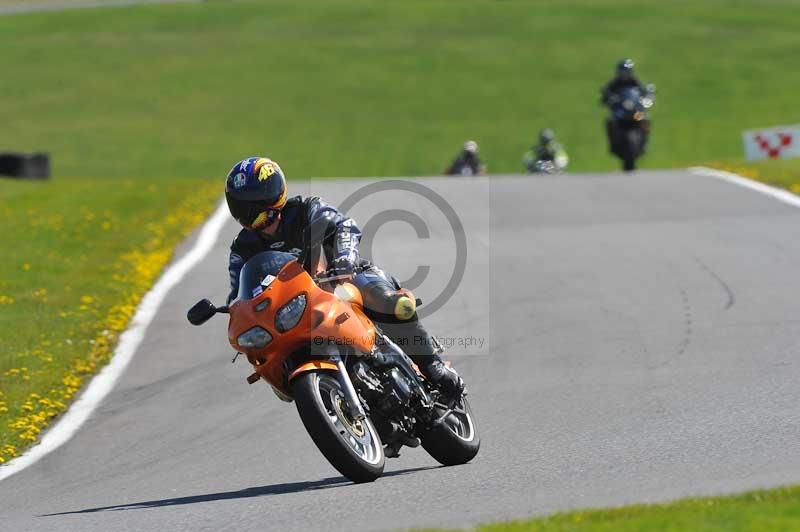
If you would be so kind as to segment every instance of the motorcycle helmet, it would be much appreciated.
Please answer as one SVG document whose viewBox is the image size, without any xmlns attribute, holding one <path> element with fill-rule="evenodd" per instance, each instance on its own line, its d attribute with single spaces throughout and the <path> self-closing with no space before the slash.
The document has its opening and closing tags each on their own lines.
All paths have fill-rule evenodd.
<svg viewBox="0 0 800 532">
<path fill-rule="evenodd" d="M 545 128 L 540 131 L 539 136 L 540 143 L 543 145 L 547 145 L 556 140 L 555 134 L 553 130 L 549 128 Z"/>
<path fill-rule="evenodd" d="M 617 76 L 632 77 L 635 64 L 633 60 L 629 58 L 618 61 L 616 69 Z"/>
<path fill-rule="evenodd" d="M 261 157 L 250 157 L 235 164 L 227 175 L 225 189 L 225 196 L 231 214 L 243 227 L 253 230 L 258 230 L 274 222 L 287 199 L 287 186 L 285 176 L 280 166 L 269 158 Z"/>
</svg>

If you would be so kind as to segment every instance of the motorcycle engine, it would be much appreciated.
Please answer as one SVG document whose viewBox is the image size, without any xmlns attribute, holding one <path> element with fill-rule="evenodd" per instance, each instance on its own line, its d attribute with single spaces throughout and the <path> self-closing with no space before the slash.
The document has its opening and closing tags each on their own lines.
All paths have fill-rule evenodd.
<svg viewBox="0 0 800 532">
<path fill-rule="evenodd" d="M 354 367 L 353 378 L 353 384 L 372 407 L 387 412 L 402 410 L 409 406 L 414 395 L 410 383 L 397 367 L 386 368 L 379 372 L 375 371 L 362 362 L 358 362 Z"/>
<path fill-rule="evenodd" d="M 409 404 L 413 396 L 411 385 L 406 378 L 402 374 L 398 368 L 392 368 L 389 373 L 389 378 L 387 383 L 394 393 L 405 405 Z"/>
<path fill-rule="evenodd" d="M 377 367 L 359 360 L 352 366 L 351 377 L 354 386 L 363 399 L 368 403 L 370 410 L 370 416 L 375 425 L 384 444 L 391 444 L 414 432 L 415 418 L 413 414 L 412 403 L 414 396 L 413 387 L 398 367 L 386 365 Z"/>
</svg>

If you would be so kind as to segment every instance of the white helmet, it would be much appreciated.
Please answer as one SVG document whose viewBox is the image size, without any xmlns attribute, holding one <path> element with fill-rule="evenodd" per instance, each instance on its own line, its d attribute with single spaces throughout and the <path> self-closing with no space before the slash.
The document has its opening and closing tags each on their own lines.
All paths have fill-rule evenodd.
<svg viewBox="0 0 800 532">
<path fill-rule="evenodd" d="M 463 148 L 464 152 L 470 152 L 468 153 L 477 154 L 479 150 L 478 143 L 472 140 L 469 140 L 464 143 Z"/>
</svg>

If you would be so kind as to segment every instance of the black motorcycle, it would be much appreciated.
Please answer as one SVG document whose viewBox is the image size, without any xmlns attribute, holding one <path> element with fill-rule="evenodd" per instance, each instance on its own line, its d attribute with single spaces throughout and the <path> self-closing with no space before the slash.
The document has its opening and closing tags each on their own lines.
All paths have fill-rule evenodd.
<svg viewBox="0 0 800 532">
<path fill-rule="evenodd" d="M 648 112 L 653 106 L 655 102 L 654 93 L 656 88 L 650 84 L 647 91 L 643 93 L 638 87 L 629 87 L 624 89 L 619 93 L 611 96 L 608 103 L 611 113 L 606 125 L 610 151 L 623 161 L 623 171 L 631 171 L 635 169 L 635 162 L 645 151 L 649 137 L 651 126 Z"/>
</svg>

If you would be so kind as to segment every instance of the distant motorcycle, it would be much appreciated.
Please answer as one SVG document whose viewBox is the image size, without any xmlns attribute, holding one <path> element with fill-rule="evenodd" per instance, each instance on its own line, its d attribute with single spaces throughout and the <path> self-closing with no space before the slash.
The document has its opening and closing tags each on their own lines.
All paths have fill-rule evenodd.
<svg viewBox="0 0 800 532">
<path fill-rule="evenodd" d="M 610 110 L 610 116 L 607 123 L 607 133 L 611 151 L 622 160 L 624 171 L 631 171 L 635 169 L 635 161 L 644 153 L 649 137 L 651 125 L 648 112 L 653 106 L 655 102 L 655 89 L 654 85 L 649 85 L 647 92 L 643 93 L 638 87 L 629 87 L 624 89 L 618 94 L 612 96 L 608 103 Z"/>
<path fill-rule="evenodd" d="M 529 173 L 544 174 L 555 174 L 560 173 L 560 169 L 556 167 L 556 165 L 553 161 L 549 160 L 543 160 L 539 159 L 541 160 L 536 160 L 533 164 L 528 167 Z"/>
<path fill-rule="evenodd" d="M 480 440 L 469 404 L 464 396 L 453 399 L 445 397 L 437 386 L 427 380 L 400 347 L 389 339 L 366 315 L 360 293 L 349 281 L 351 277 L 324 272 L 313 277 L 305 271 L 294 255 L 275 251 L 266 251 L 251 257 L 241 270 L 238 297 L 228 306 L 216 307 L 206 298 L 189 310 L 187 317 L 192 324 L 200 325 L 217 313 L 229 313 L 228 337 L 232 347 L 245 356 L 255 370 L 247 379 L 250 384 L 263 380 L 270 384 L 278 397 L 287 402 L 294 401 L 303 424 L 320 451 L 340 473 L 355 482 L 371 482 L 383 474 L 385 457 L 396 457 L 401 446 L 422 446 L 432 457 L 444 465 L 458 465 L 469 461 L 479 452 Z M 245 415 L 251 415 L 258 405 L 243 405 Z"/>
</svg>

